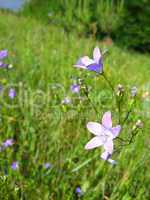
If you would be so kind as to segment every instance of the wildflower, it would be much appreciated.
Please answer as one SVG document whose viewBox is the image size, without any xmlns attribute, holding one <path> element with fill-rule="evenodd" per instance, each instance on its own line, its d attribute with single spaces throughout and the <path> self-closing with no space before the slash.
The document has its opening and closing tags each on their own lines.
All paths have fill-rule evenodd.
<svg viewBox="0 0 150 200">
<path fill-rule="evenodd" d="M 1 50 L 0 53 L 0 60 L 1 60 L 8 56 L 8 51 L 6 50 Z"/>
<path fill-rule="evenodd" d="M 118 97 L 119 96 L 122 95 L 124 93 L 124 89 L 123 85 L 119 84 L 118 84 L 116 92 Z"/>
<path fill-rule="evenodd" d="M 105 151 L 102 153 L 101 158 L 110 162 L 116 162 L 110 159 L 111 154 L 112 156 L 113 150 L 113 139 L 115 139 L 119 134 L 121 130 L 121 126 L 119 125 L 112 127 L 112 125 L 111 112 L 110 111 L 106 112 L 105 112 L 102 118 L 102 124 L 95 122 L 88 122 L 87 127 L 88 130 L 96 136 L 93 138 L 86 144 L 85 149 L 92 149 L 101 146 L 103 146 Z"/>
<path fill-rule="evenodd" d="M 137 95 L 137 87 L 135 86 L 131 88 L 131 96 L 134 97 Z"/>
<path fill-rule="evenodd" d="M 13 139 L 8 139 L 3 143 L 3 147 L 6 148 L 13 145 L 14 143 Z"/>
<path fill-rule="evenodd" d="M 83 194 L 83 193 L 80 187 L 78 187 L 80 186 L 76 187 L 75 192 L 78 196 L 82 196 Z"/>
<path fill-rule="evenodd" d="M 15 161 L 11 164 L 11 168 L 14 170 L 17 170 L 19 167 L 19 163 L 16 161 Z"/>
<path fill-rule="evenodd" d="M 143 122 L 140 120 L 137 121 L 135 126 L 137 127 L 135 128 L 143 128 Z"/>
<path fill-rule="evenodd" d="M 47 169 L 51 168 L 51 164 L 49 163 L 45 163 L 44 166 L 45 169 Z"/>
<path fill-rule="evenodd" d="M 93 59 L 91 59 L 87 56 L 81 57 L 77 62 L 75 65 L 75 67 L 86 69 L 91 71 L 95 71 L 97 73 L 102 73 L 103 69 L 102 55 L 99 48 L 97 47 L 95 47 L 93 53 Z"/>
<path fill-rule="evenodd" d="M 73 93 L 79 93 L 80 91 L 80 85 L 76 84 L 73 84 L 73 86 L 72 84 L 70 88 Z"/>
<path fill-rule="evenodd" d="M 9 65 L 3 63 L 2 60 L 6 57 L 8 56 L 8 51 L 6 50 L 1 50 L 0 53 L 0 68 L 5 68 Z"/>
<path fill-rule="evenodd" d="M 10 99 L 14 99 L 16 95 L 16 93 L 15 89 L 11 88 L 9 91 L 8 97 L 9 95 Z"/>
<path fill-rule="evenodd" d="M 69 97 L 65 97 L 62 101 L 61 103 L 63 104 L 67 104 L 66 105 L 71 103 L 71 99 Z"/>
</svg>

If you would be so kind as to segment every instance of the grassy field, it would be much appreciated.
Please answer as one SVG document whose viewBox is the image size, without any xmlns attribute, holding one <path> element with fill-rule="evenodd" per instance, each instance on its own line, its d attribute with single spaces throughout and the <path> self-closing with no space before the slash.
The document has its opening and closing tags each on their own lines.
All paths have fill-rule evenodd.
<svg viewBox="0 0 150 200">
<path fill-rule="evenodd" d="M 10 13 L 4 12 L 0 12 L 0 49 L 8 49 L 9 54 L 7 62 L 12 63 L 13 67 L 10 71 L 1 68 L 0 74 L 0 78 L 1 85 L 8 87 L 15 87 L 17 94 L 14 100 L 10 101 L 5 93 L 1 97 L 0 128 L 0 143 L 9 138 L 13 138 L 15 142 L 12 147 L 6 149 L 0 153 L 0 199 L 20 200 L 52 200 L 56 199 L 61 200 L 81 199 L 90 200 L 107 199 L 114 200 L 150 200 L 150 188 L 149 184 L 150 178 L 149 168 L 150 164 L 150 143 L 149 130 L 150 126 L 149 119 L 150 106 L 149 99 L 145 97 L 140 97 L 146 92 L 150 92 L 149 73 L 150 75 L 150 60 L 149 55 L 142 55 L 134 52 L 119 48 L 113 44 L 109 45 L 105 42 L 94 41 L 94 38 L 80 38 L 74 34 L 66 34 L 62 28 L 52 26 L 51 24 L 43 25 L 40 21 L 27 17 L 16 16 Z M 99 158 L 100 152 L 100 148 L 89 152 L 84 150 L 84 146 L 91 137 L 91 135 L 86 128 L 87 121 L 99 121 L 103 113 L 108 110 L 112 110 L 114 121 L 116 121 L 116 109 L 113 102 L 111 105 L 112 98 L 108 86 L 104 81 L 102 77 L 96 78 L 88 72 L 77 70 L 73 66 L 77 59 L 82 55 L 90 55 L 95 45 L 103 49 L 108 48 L 108 54 L 105 58 L 105 70 L 113 85 L 123 84 L 126 90 L 130 90 L 130 86 L 137 86 L 139 91 L 138 100 L 141 100 L 141 104 L 137 103 L 136 110 L 137 117 L 130 119 L 122 134 L 126 135 L 132 126 L 130 120 L 133 122 L 140 118 L 144 123 L 144 128 L 136 138 L 135 142 L 128 146 L 122 148 L 114 157 L 117 161 L 117 165 L 113 166 Z M 77 77 L 86 78 L 87 84 L 91 86 L 91 98 L 99 111 L 97 115 L 88 104 L 81 106 L 77 103 L 66 106 L 62 105 L 61 101 L 67 96 L 74 99 L 76 97 L 70 91 L 70 87 L 73 77 Z M 14 160 L 20 164 L 18 169 L 12 170 L 11 165 Z M 80 187 L 83 193 L 81 197 L 75 193 L 76 187 Z M 50 162 L 50 167 L 46 169 L 45 164 Z M 73 171 L 78 165 L 80 167 Z"/>
</svg>

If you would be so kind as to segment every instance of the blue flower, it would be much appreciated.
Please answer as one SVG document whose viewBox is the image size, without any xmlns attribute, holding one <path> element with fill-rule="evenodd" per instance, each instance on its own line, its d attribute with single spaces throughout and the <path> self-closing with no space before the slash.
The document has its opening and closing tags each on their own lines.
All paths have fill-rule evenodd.
<svg viewBox="0 0 150 200">
<path fill-rule="evenodd" d="M 15 89 L 11 88 L 9 91 L 8 97 L 9 95 L 10 99 L 14 99 L 16 95 L 16 93 Z"/>
<path fill-rule="evenodd" d="M 11 168 L 14 170 L 17 170 L 19 167 L 19 163 L 16 161 L 15 161 L 11 164 Z"/>
<path fill-rule="evenodd" d="M 49 163 L 45 163 L 44 166 L 45 169 L 47 169 L 51 168 L 51 164 Z"/>
<path fill-rule="evenodd" d="M 76 84 L 73 84 L 73 86 L 72 84 L 70 88 L 73 93 L 79 93 L 80 91 L 80 85 Z"/>
<path fill-rule="evenodd" d="M 3 143 L 3 147 L 6 148 L 13 145 L 14 143 L 13 139 L 8 139 Z"/>
<path fill-rule="evenodd" d="M 83 195 L 83 193 L 80 187 L 78 187 L 80 186 L 76 187 L 75 192 L 79 197 Z"/>
<path fill-rule="evenodd" d="M 96 72 L 97 73 L 101 73 L 103 72 L 103 68 L 102 55 L 99 48 L 97 47 L 95 47 L 93 53 L 93 59 L 91 59 L 87 56 L 81 57 L 77 62 L 75 65 L 75 67 L 85 69 Z"/>
</svg>

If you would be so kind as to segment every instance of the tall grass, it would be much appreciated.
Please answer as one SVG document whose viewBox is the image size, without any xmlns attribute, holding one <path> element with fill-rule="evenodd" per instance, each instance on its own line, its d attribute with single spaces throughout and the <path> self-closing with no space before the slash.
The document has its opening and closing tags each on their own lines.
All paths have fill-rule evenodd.
<svg viewBox="0 0 150 200">
<path fill-rule="evenodd" d="M 105 0 L 107 1 L 99 0 L 92 0 L 94 1 L 88 0 L 53 0 L 49 1 L 47 0 L 43 2 L 36 0 L 32 0 L 31 3 L 26 5 L 23 12 L 26 15 L 33 15 L 33 17 L 38 17 L 36 18 L 41 19 L 48 20 L 48 13 L 52 14 L 50 18 L 51 22 L 55 22 L 55 25 L 60 25 L 66 28 L 65 29 L 65 30 L 70 31 L 75 31 L 81 33 L 85 35 L 88 33 L 95 33 L 96 35 L 97 29 L 99 29 L 101 33 L 110 34 L 114 33 L 120 26 L 122 22 L 125 12 L 124 4 L 124 0 L 120 0 L 116 2 L 112 0 Z M 38 9 L 40 6 L 40 10 Z"/>
<path fill-rule="evenodd" d="M 78 57 L 82 55 L 87 55 L 91 54 L 91 50 L 97 45 L 103 48 L 107 48 L 106 44 L 97 42 L 92 38 L 86 39 L 81 37 L 77 37 L 76 34 L 66 34 L 62 28 L 43 24 L 41 21 L 30 17 L 20 17 L 0 12 L 0 48 L 3 49 L 7 48 L 9 52 L 9 62 L 13 64 L 14 68 L 10 71 L 0 71 L 1 75 L 1 84 L 5 84 L 8 80 L 12 85 L 17 84 L 17 98 L 11 103 L 20 106 L 16 107 L 7 108 L 5 103 L 8 101 L 6 93 L 4 100 L 1 96 L 0 129 L 0 143 L 11 137 L 15 139 L 15 144 L 4 152 L 0 152 L 0 199 L 9 200 L 31 199 L 32 200 L 67 200 L 80 199 L 75 193 L 76 186 L 80 186 L 84 194 L 82 198 L 88 200 L 100 199 L 121 200 L 149 200 L 149 182 L 150 178 L 149 171 L 150 159 L 149 152 L 150 148 L 149 129 L 149 115 L 145 116 L 145 113 L 149 113 L 149 104 L 145 104 L 147 100 L 143 100 L 142 106 L 136 105 L 138 116 L 144 121 L 145 127 L 143 132 L 136 139 L 135 143 L 122 149 L 121 153 L 116 155 L 119 164 L 114 167 L 110 166 L 99 159 L 100 153 L 98 149 L 92 152 L 86 152 L 83 147 L 90 137 L 85 127 L 86 122 L 92 120 L 99 121 L 99 116 L 96 116 L 91 108 L 87 106 L 81 109 L 61 106 L 61 100 L 67 95 L 71 96 L 70 89 L 70 85 L 72 82 L 71 76 L 84 77 L 86 72 L 80 72 L 72 67 Z M 125 85 L 126 91 L 129 87 L 128 84 L 139 86 L 139 93 L 145 92 L 150 90 L 144 86 L 149 84 L 150 60 L 148 56 L 124 51 L 113 45 L 109 47 L 109 55 L 105 59 L 105 67 L 111 80 L 114 85 L 121 83 Z M 91 76 L 87 81 L 95 92 L 91 95 L 92 101 L 96 103 L 100 116 L 105 110 L 106 105 L 110 108 L 110 94 L 102 78 L 95 85 L 95 79 Z M 11 165 L 14 160 L 19 161 L 19 169 L 15 171 L 11 170 Z M 84 162 L 88 164 L 83 168 L 73 171 L 72 170 Z M 63 91 L 50 86 L 55 86 L 60 83 L 64 89 Z M 44 164 L 48 162 L 53 166 L 48 170 L 44 168 Z M 39 107 L 33 107 L 33 101 L 41 102 Z M 49 94 L 48 98 L 40 97 L 42 93 Z M 31 101 L 25 101 L 30 98 Z M 92 158 L 91 162 L 88 161 Z"/>
</svg>

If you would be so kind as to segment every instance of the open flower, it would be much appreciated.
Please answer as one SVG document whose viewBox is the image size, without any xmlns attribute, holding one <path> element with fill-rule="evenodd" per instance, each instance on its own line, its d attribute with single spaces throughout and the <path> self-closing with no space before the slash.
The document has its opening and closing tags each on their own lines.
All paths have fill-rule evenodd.
<svg viewBox="0 0 150 200">
<path fill-rule="evenodd" d="M 70 90 L 71 88 L 72 93 L 79 93 L 80 91 L 80 85 L 76 84 L 72 84 L 74 85 L 71 85 Z"/>
<path fill-rule="evenodd" d="M 91 59 L 87 56 L 81 57 L 77 62 L 75 65 L 75 67 L 86 69 L 91 71 L 95 71 L 97 73 L 102 73 L 103 69 L 102 55 L 99 48 L 97 47 L 95 47 L 93 53 L 93 59 Z"/>
<path fill-rule="evenodd" d="M 6 148 L 13 145 L 14 143 L 13 139 L 8 139 L 4 142 L 3 143 L 3 147 Z"/>
<path fill-rule="evenodd" d="M 96 136 L 93 138 L 86 144 L 85 149 L 89 150 L 90 149 L 97 148 L 95 147 L 103 146 L 103 147 L 105 151 L 101 154 L 101 158 L 105 160 L 107 160 L 112 163 L 116 162 L 109 158 L 112 155 L 113 151 L 113 139 L 114 139 L 119 135 L 121 128 L 121 126 L 119 125 L 112 127 L 112 125 L 111 112 L 109 111 L 105 113 L 104 114 L 102 118 L 102 124 L 95 122 L 88 122 L 87 127 L 88 130 Z"/>
<path fill-rule="evenodd" d="M 17 170 L 19 168 L 19 164 L 18 161 L 14 161 L 11 165 L 12 170 Z"/>
<path fill-rule="evenodd" d="M 16 95 L 16 93 L 15 89 L 11 88 L 10 89 L 8 95 L 10 98 L 10 99 L 14 99 Z"/>
<path fill-rule="evenodd" d="M 1 60 L 8 56 L 8 51 L 6 50 L 1 50 L 0 53 L 0 60 Z"/>
<path fill-rule="evenodd" d="M 0 68 L 5 68 L 9 65 L 4 63 L 3 62 L 2 60 L 6 57 L 8 56 L 8 51 L 6 50 L 1 50 L 0 53 Z"/>
</svg>

